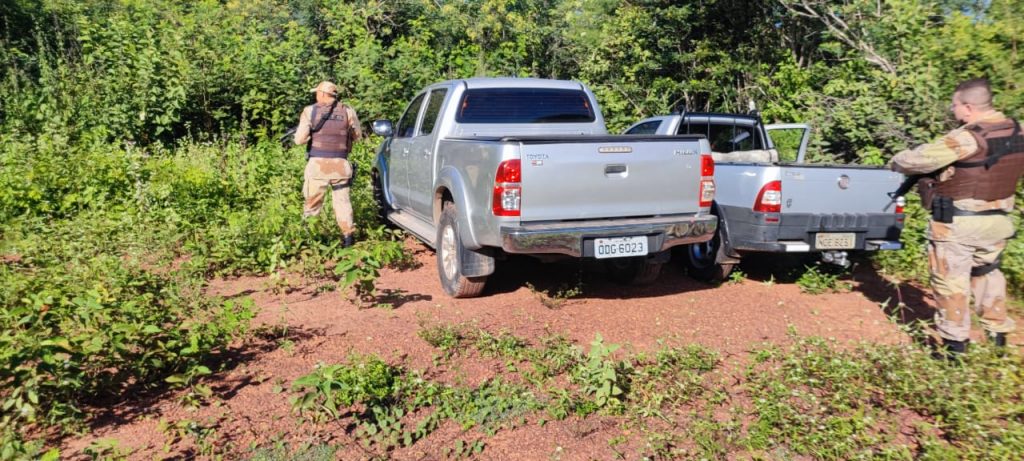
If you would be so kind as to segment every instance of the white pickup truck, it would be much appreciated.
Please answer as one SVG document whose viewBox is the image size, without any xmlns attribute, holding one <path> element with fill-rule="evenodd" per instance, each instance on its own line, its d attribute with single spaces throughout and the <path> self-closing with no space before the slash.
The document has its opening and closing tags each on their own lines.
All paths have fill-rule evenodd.
<svg viewBox="0 0 1024 461">
<path fill-rule="evenodd" d="M 903 198 L 890 199 L 888 192 L 897 190 L 904 176 L 881 167 L 850 165 L 820 165 L 803 163 L 811 129 L 804 124 L 764 125 L 757 114 L 679 113 L 641 120 L 627 129 L 625 134 L 638 136 L 700 134 L 708 138 L 716 165 L 715 178 L 717 187 L 713 213 L 720 218 L 718 232 L 712 240 L 681 248 L 679 254 L 694 278 L 712 282 L 724 279 L 745 254 L 755 252 L 798 253 L 819 252 L 825 262 L 847 265 L 849 251 L 893 250 L 902 248 L 899 238 L 903 225 Z M 798 130 L 801 134 L 797 154 L 782 160 L 770 134 Z"/>
<path fill-rule="evenodd" d="M 603 259 L 616 279 L 634 282 L 653 282 L 672 247 L 709 240 L 714 235 L 718 219 L 709 212 L 714 195 L 714 165 L 704 136 L 609 136 L 593 93 L 579 82 L 512 78 L 475 78 L 446 81 L 426 87 L 413 98 L 396 125 L 386 119 L 373 122 L 374 132 L 384 137 L 372 173 L 376 196 L 387 219 L 436 249 L 439 277 L 446 292 L 455 297 L 479 296 L 503 253 Z"/>
</svg>

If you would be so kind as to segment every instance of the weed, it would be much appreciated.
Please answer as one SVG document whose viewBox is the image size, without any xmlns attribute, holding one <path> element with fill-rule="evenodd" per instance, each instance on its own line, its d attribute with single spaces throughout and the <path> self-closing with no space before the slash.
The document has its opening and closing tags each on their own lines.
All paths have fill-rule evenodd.
<svg viewBox="0 0 1024 461">
<path fill-rule="evenodd" d="M 166 436 L 164 451 L 169 452 L 173 446 L 185 440 L 194 445 L 198 454 L 208 458 L 215 458 L 220 459 L 222 453 L 229 451 L 231 447 L 221 442 L 216 423 L 210 422 L 203 424 L 188 419 L 184 419 L 172 422 L 160 421 L 157 428 Z"/>
<path fill-rule="evenodd" d="M 663 417 L 662 409 L 677 408 L 681 405 L 704 395 L 705 391 L 703 375 L 717 367 L 719 360 L 716 354 L 696 345 L 692 345 L 685 348 L 662 348 L 657 351 L 652 359 L 638 357 L 634 359 L 633 372 L 630 376 L 630 392 L 627 397 L 628 409 L 637 416 L 646 417 L 654 416 Z"/>
<path fill-rule="evenodd" d="M 734 269 L 728 276 L 728 283 L 733 284 L 740 284 L 746 279 L 747 275 L 742 271 L 738 269 Z"/>
<path fill-rule="evenodd" d="M 470 333 L 465 325 L 460 324 L 456 325 L 446 325 L 442 324 L 424 328 L 417 332 L 418 336 L 432 346 L 441 350 L 444 358 L 449 358 L 460 350 L 462 344 L 470 338 Z"/>
<path fill-rule="evenodd" d="M 341 278 L 341 285 L 345 287 L 352 287 L 356 293 L 356 301 L 373 305 L 377 295 L 376 288 L 376 280 L 380 274 L 380 269 L 387 265 L 408 265 L 411 261 L 411 256 L 404 249 L 400 233 L 384 229 L 380 231 L 388 239 L 365 242 L 358 242 L 355 246 L 340 250 L 339 255 L 339 260 L 334 269 L 334 273 Z"/>
<path fill-rule="evenodd" d="M 476 333 L 476 339 L 474 343 L 475 348 L 484 356 L 489 357 L 499 357 L 511 360 L 521 360 L 525 358 L 527 346 L 525 340 L 515 336 L 505 330 L 497 335 L 493 335 L 487 331 L 481 330 Z"/>
<path fill-rule="evenodd" d="M 131 454 L 131 450 L 125 447 L 121 447 L 120 443 L 117 439 L 105 438 L 94 440 L 89 446 L 83 449 L 83 453 L 93 460 L 107 460 L 111 461 L 128 459 Z"/>
<path fill-rule="evenodd" d="M 331 446 L 319 444 L 315 445 L 309 445 L 291 446 L 281 442 L 277 442 L 273 446 L 255 448 L 248 458 L 251 461 L 332 461 L 336 459 L 336 455 L 337 449 Z"/>
<path fill-rule="evenodd" d="M 796 283 L 804 293 L 815 295 L 827 292 L 845 292 L 852 289 L 852 283 L 844 281 L 839 278 L 847 274 L 846 270 L 830 265 L 828 266 L 806 266 L 802 275 L 797 279 Z"/>
<path fill-rule="evenodd" d="M 533 367 L 533 372 L 528 374 L 527 378 L 537 382 L 562 374 L 576 367 L 583 359 L 582 351 L 563 336 L 557 335 L 541 338 L 541 347 L 528 350 L 526 355 Z"/>
<path fill-rule="evenodd" d="M 318 365 L 313 372 L 298 379 L 292 385 L 293 391 L 297 391 L 301 394 L 292 400 L 293 408 L 300 414 L 317 421 L 321 421 L 339 418 L 341 410 L 357 403 L 362 403 L 370 406 L 382 404 L 392 398 L 400 386 L 399 381 L 403 371 L 387 364 L 374 356 L 353 357 L 351 365 Z"/>
<path fill-rule="evenodd" d="M 573 381 L 581 385 L 584 392 L 590 395 L 597 408 L 606 408 L 613 413 L 621 412 L 625 390 L 628 386 L 625 375 L 632 371 L 628 362 L 612 360 L 612 354 L 621 347 L 616 344 L 605 344 L 601 335 L 597 334 L 591 344 L 591 348 L 584 362 L 574 369 L 572 375 Z"/>
<path fill-rule="evenodd" d="M 539 290 L 531 283 L 527 282 L 526 286 L 533 295 L 546 307 L 550 309 L 559 309 L 564 306 L 567 301 L 582 295 L 582 283 L 577 283 L 575 286 L 563 285 L 552 291 L 546 290 Z"/>
<path fill-rule="evenodd" d="M 292 388 L 300 394 L 293 398 L 293 407 L 301 414 L 319 421 L 341 418 L 346 415 L 353 417 L 359 423 L 356 435 L 368 445 L 374 445 L 387 449 L 397 446 L 409 446 L 434 431 L 446 420 L 452 420 L 465 429 L 479 427 L 485 434 L 492 435 L 501 429 L 522 424 L 522 416 L 540 408 L 539 402 L 527 388 L 498 379 L 487 381 L 474 388 L 450 387 L 425 381 L 416 373 L 409 373 L 399 368 L 388 366 L 375 357 L 354 357 L 350 364 L 320 365 L 314 372 L 295 381 Z M 411 427 L 402 423 L 418 410 L 423 410 L 427 414 Z M 362 411 L 342 411 L 361 406 Z"/>
<path fill-rule="evenodd" d="M 465 459 L 481 453 L 485 446 L 484 442 L 481 440 L 477 440 L 470 442 L 459 439 L 455 443 L 453 447 L 443 449 L 442 453 L 445 458 L 454 459 Z"/>
</svg>

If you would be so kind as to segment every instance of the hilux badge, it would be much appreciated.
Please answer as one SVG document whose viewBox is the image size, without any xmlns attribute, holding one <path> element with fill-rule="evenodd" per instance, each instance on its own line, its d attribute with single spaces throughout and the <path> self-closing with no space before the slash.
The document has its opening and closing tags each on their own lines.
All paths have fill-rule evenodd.
<svg viewBox="0 0 1024 461">
<path fill-rule="evenodd" d="M 841 175 L 838 180 L 838 187 L 841 189 L 848 189 L 850 181 L 850 177 L 846 175 Z"/>
</svg>

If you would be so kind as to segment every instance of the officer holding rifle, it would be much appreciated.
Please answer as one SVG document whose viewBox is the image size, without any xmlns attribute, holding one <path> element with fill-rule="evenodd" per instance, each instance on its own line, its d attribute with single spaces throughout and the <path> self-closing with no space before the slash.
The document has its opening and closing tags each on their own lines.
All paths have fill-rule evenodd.
<svg viewBox="0 0 1024 461">
<path fill-rule="evenodd" d="M 332 82 L 323 81 L 310 91 L 316 94 L 316 103 L 303 109 L 293 140 L 295 144 L 307 146 L 307 164 L 304 175 L 303 194 L 305 199 L 303 214 L 304 219 L 319 214 L 327 192 L 330 188 L 335 217 L 342 234 L 344 246 L 351 246 L 354 242 L 355 225 L 350 200 L 350 186 L 356 170 L 347 159 L 353 143 L 363 137 L 356 111 L 347 105 L 339 102 L 336 87 Z"/>
<path fill-rule="evenodd" d="M 978 316 L 989 340 L 999 347 L 1005 347 L 1007 334 L 1014 330 L 1016 324 L 1006 313 L 1006 281 L 999 268 L 1001 255 L 1015 230 L 1008 213 L 1013 210 L 1017 185 L 1024 172 L 1024 134 L 1019 123 L 996 110 L 992 104 L 992 92 L 987 79 L 971 79 L 959 84 L 953 94 L 950 110 L 962 126 L 934 141 L 896 154 L 890 165 L 893 170 L 912 176 L 929 176 L 919 183 L 923 206 L 932 213 L 927 232 L 929 243 L 927 249 L 933 294 L 937 305 L 935 323 L 949 359 L 965 352 L 968 344 L 972 310 Z"/>
</svg>

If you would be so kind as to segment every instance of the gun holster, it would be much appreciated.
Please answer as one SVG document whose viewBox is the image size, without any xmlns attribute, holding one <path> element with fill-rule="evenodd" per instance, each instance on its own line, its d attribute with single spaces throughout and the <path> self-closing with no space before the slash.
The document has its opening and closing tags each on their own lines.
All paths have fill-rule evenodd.
<svg viewBox="0 0 1024 461">
<path fill-rule="evenodd" d="M 946 223 L 952 223 L 955 212 L 955 208 L 953 204 L 953 199 L 950 197 L 934 196 L 931 205 L 932 219 L 937 222 Z"/>
<path fill-rule="evenodd" d="M 922 177 L 917 183 L 918 192 L 921 199 L 922 206 L 926 209 L 931 209 L 935 194 L 936 180 L 931 177 Z"/>
</svg>

